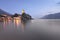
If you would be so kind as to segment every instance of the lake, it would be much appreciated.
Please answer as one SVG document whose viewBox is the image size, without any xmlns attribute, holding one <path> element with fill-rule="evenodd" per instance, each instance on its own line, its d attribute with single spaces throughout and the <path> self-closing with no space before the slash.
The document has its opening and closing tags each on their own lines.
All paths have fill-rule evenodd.
<svg viewBox="0 0 60 40">
<path fill-rule="evenodd" d="M 56 40 L 60 39 L 60 19 L 33 19 L 35 20 L 30 20 L 26 22 L 21 22 L 21 20 L 9 20 L 1 22 L 0 23 L 0 40 Z"/>
</svg>

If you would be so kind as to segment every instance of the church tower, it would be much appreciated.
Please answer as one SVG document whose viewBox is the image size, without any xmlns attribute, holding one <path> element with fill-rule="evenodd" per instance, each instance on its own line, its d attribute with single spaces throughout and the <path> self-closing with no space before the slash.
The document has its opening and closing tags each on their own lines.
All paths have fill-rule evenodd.
<svg viewBox="0 0 60 40">
<path fill-rule="evenodd" d="M 22 11 L 22 14 L 26 13 L 25 12 L 24 8 Z"/>
</svg>

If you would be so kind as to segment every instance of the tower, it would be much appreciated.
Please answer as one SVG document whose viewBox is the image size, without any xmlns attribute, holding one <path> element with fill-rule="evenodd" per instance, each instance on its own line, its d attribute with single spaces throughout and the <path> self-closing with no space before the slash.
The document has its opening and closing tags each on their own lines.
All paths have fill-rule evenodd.
<svg viewBox="0 0 60 40">
<path fill-rule="evenodd" d="M 25 11 L 23 8 L 22 13 L 22 14 L 26 12 Z"/>
</svg>

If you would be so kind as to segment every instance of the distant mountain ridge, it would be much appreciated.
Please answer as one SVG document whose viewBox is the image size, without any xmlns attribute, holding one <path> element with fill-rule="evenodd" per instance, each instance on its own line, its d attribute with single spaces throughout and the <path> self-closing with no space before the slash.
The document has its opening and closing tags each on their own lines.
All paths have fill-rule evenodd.
<svg viewBox="0 0 60 40">
<path fill-rule="evenodd" d="M 0 15 L 3 14 L 10 16 L 11 16 L 11 14 L 1 9 L 0 10 Z"/>
<path fill-rule="evenodd" d="M 41 18 L 44 19 L 60 19 L 60 11 L 59 13 L 51 14 L 47 15 Z"/>
</svg>

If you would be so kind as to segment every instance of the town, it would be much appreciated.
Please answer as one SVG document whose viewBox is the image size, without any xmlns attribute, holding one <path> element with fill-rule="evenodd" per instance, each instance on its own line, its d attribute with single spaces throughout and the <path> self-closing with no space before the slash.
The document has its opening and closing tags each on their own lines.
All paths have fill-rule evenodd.
<svg viewBox="0 0 60 40">
<path fill-rule="evenodd" d="M 23 20 L 24 21 L 32 19 L 32 17 L 28 14 L 26 14 L 24 9 L 22 10 L 22 14 L 14 13 L 16 14 L 12 15 L 6 12 L 1 12 L 4 11 L 0 9 L 1 13 L 0 11 L 0 21 L 12 20 Z"/>
</svg>

